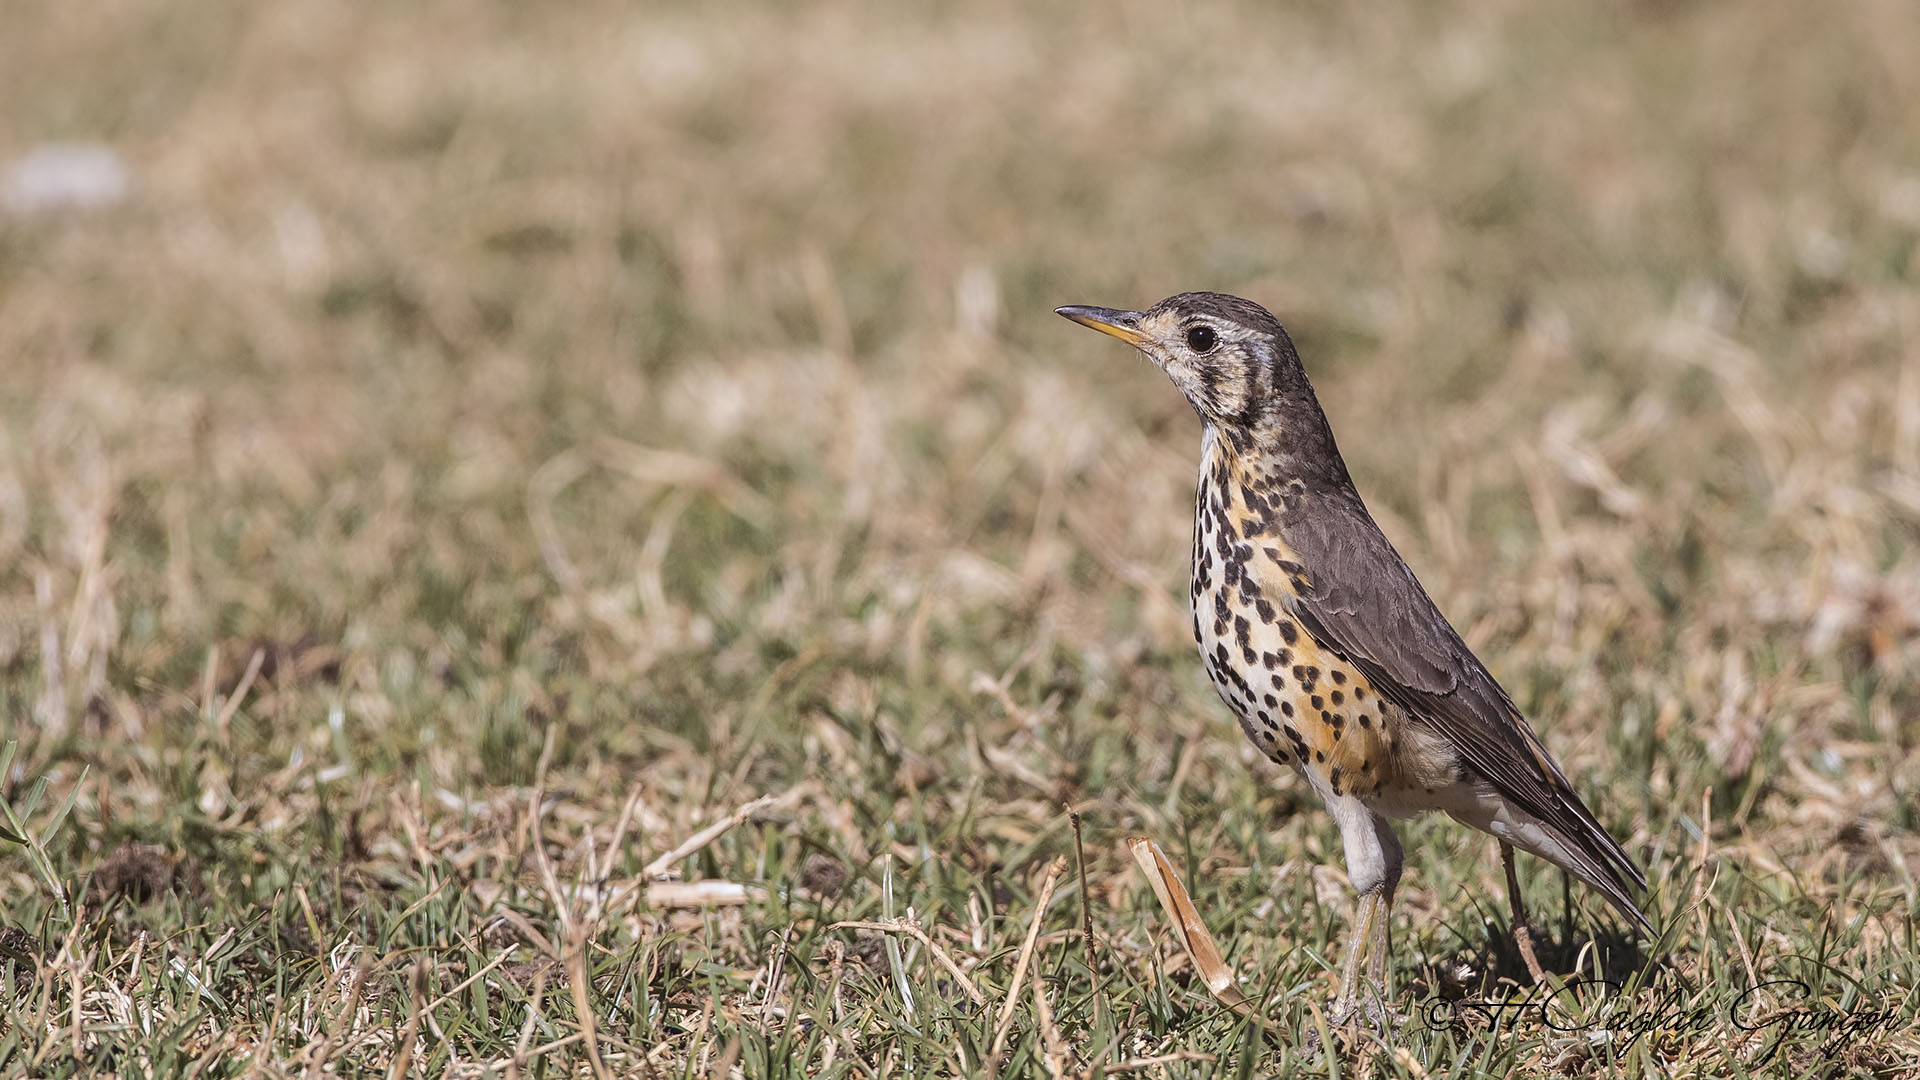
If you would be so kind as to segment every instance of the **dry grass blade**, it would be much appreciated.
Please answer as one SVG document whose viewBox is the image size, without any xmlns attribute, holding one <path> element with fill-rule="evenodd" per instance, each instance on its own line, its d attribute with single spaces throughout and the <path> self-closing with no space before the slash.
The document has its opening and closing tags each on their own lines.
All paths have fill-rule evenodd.
<svg viewBox="0 0 1920 1080">
<path fill-rule="evenodd" d="M 694 882 L 658 881 L 644 883 L 644 894 L 647 905 L 656 909 L 742 906 L 763 894 L 764 890 L 755 885 L 719 880 L 703 880 Z"/>
<path fill-rule="evenodd" d="M 1175 1053 L 1126 1059 L 1106 1066 L 1102 1071 L 1107 1074 L 1142 1071 L 1183 1062 L 1193 1062 L 1205 1064 L 1215 1063 L 1218 1059 L 1216 1055 L 1194 1051 L 1183 1051 Z"/>
<path fill-rule="evenodd" d="M 1047 996 L 1045 980 L 1036 972 L 1032 982 L 1032 991 L 1037 1023 L 1045 1053 L 1044 1058 L 1049 1074 L 1057 1080 L 1066 1076 L 1069 1051 L 1054 1019 L 1050 1002 Z"/>
<path fill-rule="evenodd" d="M 567 981 L 575 1007 L 584 1049 L 590 1066 L 597 1080 L 612 1080 L 612 1074 L 605 1062 L 599 1046 L 597 1018 L 592 1006 L 591 985 L 587 963 L 588 942 L 583 939 L 570 943 L 567 959 Z"/>
<path fill-rule="evenodd" d="M 374 964 L 363 955 L 345 977 L 346 991 L 330 1028 L 307 1051 L 305 1076 L 318 1076 L 326 1073 L 335 1052 L 340 1046 L 338 1035 L 349 1030 L 349 1022 L 359 1004 L 368 979 L 374 970 Z"/>
<path fill-rule="evenodd" d="M 1148 838 L 1134 837 L 1126 841 L 1132 856 L 1147 878 L 1168 918 L 1171 928 L 1213 994 L 1226 1006 L 1243 1016 L 1252 1014 L 1252 1003 L 1238 988 L 1235 977 L 1181 882 L 1158 845 Z"/>
<path fill-rule="evenodd" d="M 1049 866 L 1031 918 L 1026 937 L 1017 958 L 1014 972 L 996 1026 L 995 1034 L 989 1054 L 990 1064 L 997 1063 L 1012 1025 L 1014 1012 L 1027 971 L 1034 955 L 1044 914 L 1050 902 L 1059 878 L 1067 865 L 1064 856 L 1055 858 Z"/>
<path fill-rule="evenodd" d="M 897 918 L 889 921 L 867 921 L 855 920 L 836 922 L 829 929 L 862 929 L 887 933 L 903 933 L 912 936 L 927 948 L 936 961 L 942 965 L 976 1004 L 984 1005 L 986 1000 L 967 974 L 951 957 L 923 928 L 905 918 Z"/>
<path fill-rule="evenodd" d="M 519 950 L 517 945 L 510 944 L 485 965 L 423 1006 L 417 1006 L 418 1013 L 430 1015 L 452 1001 L 469 988 L 487 977 L 512 960 Z M 375 1039 L 380 1033 L 377 1029 L 362 1032 L 341 1045 L 341 1052 L 348 1051 Z M 410 1013 L 416 1011 L 416 1006 L 409 1005 Z"/>
<path fill-rule="evenodd" d="M 743 805 L 687 838 L 674 848 L 649 862 L 638 876 L 643 879 L 660 876 L 681 860 L 703 849 L 732 829 L 768 810 L 790 805 L 811 790 L 811 785 L 802 784 L 777 795 L 762 796 Z"/>
<path fill-rule="evenodd" d="M 765 526 L 771 512 L 765 498 L 737 478 L 720 462 L 684 452 L 644 446 L 610 436 L 602 436 L 595 447 L 607 466 L 624 471 L 636 479 L 653 484 L 694 486 L 709 492 L 734 515 L 755 526 Z"/>
<path fill-rule="evenodd" d="M 255 649 L 239 682 L 223 703 L 215 720 L 216 731 L 226 732 L 233 718 L 244 703 L 247 695 L 262 670 L 266 654 L 265 649 Z"/>
<path fill-rule="evenodd" d="M 414 1051 L 418 1038 L 426 995 L 425 990 L 426 962 L 418 959 L 410 969 L 408 981 L 409 1007 L 408 1017 L 402 1029 L 398 1048 L 394 1053 L 388 1073 L 389 1080 L 402 1080 L 410 1072 Z"/>
<path fill-rule="evenodd" d="M 1080 893 L 1081 926 L 1089 967 L 1096 975 L 1096 984 L 1098 984 L 1098 967 L 1097 944 L 1088 896 L 1088 886 L 1083 842 L 1081 817 L 1077 809 L 1069 805 L 1067 808 L 1073 837 L 1075 864 Z"/>
</svg>

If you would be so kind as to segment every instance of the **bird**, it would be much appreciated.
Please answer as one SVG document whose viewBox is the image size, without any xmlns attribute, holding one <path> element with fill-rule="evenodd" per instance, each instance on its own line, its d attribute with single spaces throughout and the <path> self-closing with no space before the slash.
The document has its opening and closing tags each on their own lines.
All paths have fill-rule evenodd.
<svg viewBox="0 0 1920 1080">
<path fill-rule="evenodd" d="M 1189 591 L 1193 631 L 1208 677 L 1254 746 L 1305 779 L 1324 802 L 1340 832 L 1349 882 L 1358 899 L 1331 1019 L 1385 1028 L 1387 1008 L 1388 925 L 1405 858 L 1392 822 L 1434 810 L 1499 839 L 1512 891 L 1512 847 L 1560 866 L 1598 892 L 1642 932 L 1654 935 L 1632 892 L 1647 888 L 1644 873 L 1584 803 L 1513 700 L 1451 625 L 1371 516 L 1349 473 L 1297 352 L 1280 321 L 1258 303 L 1222 293 L 1187 291 L 1138 311 L 1074 305 L 1056 308 L 1056 314 L 1135 346 L 1169 377 L 1203 422 Z"/>
</svg>

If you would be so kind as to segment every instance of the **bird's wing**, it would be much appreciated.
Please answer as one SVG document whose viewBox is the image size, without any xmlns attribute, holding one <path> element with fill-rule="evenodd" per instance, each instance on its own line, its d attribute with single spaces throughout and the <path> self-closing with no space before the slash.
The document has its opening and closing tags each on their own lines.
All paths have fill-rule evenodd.
<svg viewBox="0 0 1920 1080">
<path fill-rule="evenodd" d="M 1281 525 L 1285 540 L 1300 554 L 1305 588 L 1296 591 L 1297 614 L 1305 630 L 1323 647 L 1339 654 L 1363 673 L 1379 693 L 1445 737 L 1471 771 L 1570 842 L 1567 848 L 1593 862 L 1584 876 L 1644 925 L 1645 921 L 1624 890 L 1626 880 L 1644 888 L 1645 877 L 1616 841 L 1594 818 L 1510 698 L 1440 612 L 1412 572 L 1374 522 L 1357 494 L 1350 489 L 1317 496 L 1303 493 L 1287 502 Z"/>
</svg>

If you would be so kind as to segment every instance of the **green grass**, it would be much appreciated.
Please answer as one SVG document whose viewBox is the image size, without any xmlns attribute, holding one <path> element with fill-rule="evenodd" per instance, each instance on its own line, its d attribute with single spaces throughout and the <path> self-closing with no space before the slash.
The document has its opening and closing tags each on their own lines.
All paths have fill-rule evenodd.
<svg viewBox="0 0 1920 1080">
<path fill-rule="evenodd" d="M 1920 135 L 1912 123 L 1920 22 L 1902 3 L 1191 6 L 789 5 L 169 5 L 136 0 L 81 16 L 55 4 L 12 12 L 0 41 L 0 161 L 47 140 L 106 140 L 133 169 L 132 198 L 104 212 L 0 217 L 0 715 L 15 749 L 0 784 L 20 841 L 0 844 L 0 1074 L 557 1076 L 1360 1075 L 1920 1076 L 1914 801 L 1920 785 Z M 1496 997 L 1523 981 L 1493 841 L 1443 821 L 1414 822 L 1394 926 L 1397 1045 L 1317 1056 L 1308 1037 L 1332 992 L 1351 907 L 1333 823 L 1243 743 L 1194 661 L 1183 602 L 1197 423 L 1152 368 L 1050 315 L 1058 303 L 1138 305 L 1189 287 L 1254 296 L 1292 327 L 1358 480 L 1384 527 L 1651 878 L 1655 944 L 1535 861 L 1521 875 L 1549 969 L 1630 984 L 1604 1040 L 1509 1011 L 1427 1026 L 1422 1002 Z M 1138 834 L 1165 848 L 1262 1017 L 1238 1020 L 1197 979 L 1123 844 Z M 648 864 L 763 795 L 777 800 L 666 868 L 695 895 L 647 878 Z M 996 1057 L 996 1028 L 1029 926 L 1040 943 Z M 979 998 L 916 937 L 835 925 L 898 918 L 922 928 Z M 1864 1031 L 1796 1031 L 1769 1055 L 1783 1024 L 1851 1014 Z M 1034 910 L 1048 866 L 1069 863 L 1045 912 Z"/>
</svg>

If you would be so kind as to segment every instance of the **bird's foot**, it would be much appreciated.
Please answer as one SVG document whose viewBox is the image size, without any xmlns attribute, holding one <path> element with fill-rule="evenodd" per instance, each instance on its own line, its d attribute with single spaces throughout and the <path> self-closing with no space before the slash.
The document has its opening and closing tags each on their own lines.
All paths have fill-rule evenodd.
<svg viewBox="0 0 1920 1080">
<path fill-rule="evenodd" d="M 1512 929 L 1512 937 L 1525 967 L 1535 986 L 1549 986 L 1550 982 L 1536 954 L 1535 945 L 1536 937 L 1546 937 L 1525 921 L 1516 921 Z"/>
<path fill-rule="evenodd" d="M 1371 1035 L 1374 1040 L 1391 1043 L 1396 1030 L 1405 1019 L 1391 1010 L 1381 995 L 1374 993 L 1359 999 L 1338 999 L 1331 1003 L 1326 1014 L 1326 1029 L 1334 1046 L 1350 1051 L 1368 1043 L 1362 1036 Z M 1309 1028 L 1303 1052 L 1309 1061 L 1318 1058 L 1322 1042 L 1319 1025 Z"/>
<path fill-rule="evenodd" d="M 1339 1026 L 1351 1029 L 1370 1029 L 1372 1034 L 1384 1039 L 1389 1037 L 1404 1019 L 1389 1009 L 1384 999 L 1379 994 L 1371 994 L 1361 999 L 1335 1003 L 1328 1017 L 1330 1026 Z"/>
</svg>

